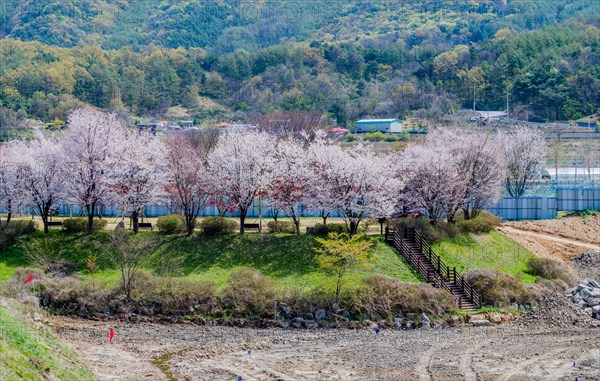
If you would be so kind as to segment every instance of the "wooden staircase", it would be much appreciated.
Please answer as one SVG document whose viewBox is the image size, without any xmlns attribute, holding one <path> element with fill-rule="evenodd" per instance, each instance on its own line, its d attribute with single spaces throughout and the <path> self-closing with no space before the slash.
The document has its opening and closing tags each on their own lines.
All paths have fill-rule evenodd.
<svg viewBox="0 0 600 381">
<path fill-rule="evenodd" d="M 435 287 L 444 289 L 450 292 L 459 308 L 469 311 L 473 311 L 482 305 L 482 297 L 465 281 L 464 277 L 457 272 L 455 267 L 450 268 L 443 262 L 439 256 L 434 253 L 431 247 L 419 233 L 413 228 L 406 228 L 402 234 L 398 230 L 386 228 L 385 238 L 388 243 L 395 247 L 398 252 L 408 261 L 411 266 L 425 278 L 427 282 Z"/>
</svg>

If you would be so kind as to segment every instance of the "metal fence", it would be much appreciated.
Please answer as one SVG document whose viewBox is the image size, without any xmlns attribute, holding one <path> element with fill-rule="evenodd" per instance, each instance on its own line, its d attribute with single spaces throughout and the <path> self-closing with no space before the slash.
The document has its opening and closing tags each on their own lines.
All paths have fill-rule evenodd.
<svg viewBox="0 0 600 381">
<path fill-rule="evenodd" d="M 566 211 L 589 210 L 587 209 L 600 210 L 600 188 L 557 188 L 557 206 L 558 210 Z"/>
<path fill-rule="evenodd" d="M 539 196 L 524 196 L 522 197 L 503 197 L 499 203 L 494 207 L 486 209 L 496 215 L 501 217 L 506 220 L 524 220 L 551 219 L 557 216 L 557 197 Z"/>
<path fill-rule="evenodd" d="M 497 205 L 485 209 L 507 220 L 524 220 L 551 219 L 556 217 L 559 211 L 600 210 L 600 187 L 566 186 L 559 184 L 546 184 L 530 191 L 520 197 L 503 196 Z M 257 199 L 250 208 L 247 214 L 247 218 L 272 217 L 272 213 L 267 202 L 261 199 Z M 159 205 L 147 205 L 144 211 L 144 217 L 156 217 L 174 213 L 167 206 Z M 82 208 L 76 205 L 62 204 L 58 208 L 58 215 L 75 217 L 84 215 Z M 104 206 L 99 208 L 98 213 L 104 217 L 121 217 L 121 211 L 115 206 Z M 305 207 L 299 203 L 298 208 L 300 217 L 319 217 L 319 212 Z M 201 211 L 200 216 L 218 216 L 219 212 L 215 206 L 209 206 Z M 229 217 L 239 217 L 239 211 L 225 214 Z M 32 213 L 31 209 L 18 211 L 24 214 Z M 338 217 L 338 213 L 332 212 L 329 217 Z M 0 208 L 0 213 L 6 213 L 5 208 Z"/>
</svg>

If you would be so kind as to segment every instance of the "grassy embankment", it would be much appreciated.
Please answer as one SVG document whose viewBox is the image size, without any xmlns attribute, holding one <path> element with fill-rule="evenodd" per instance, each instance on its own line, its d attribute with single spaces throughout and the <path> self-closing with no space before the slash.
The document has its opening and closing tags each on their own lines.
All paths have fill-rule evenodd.
<svg viewBox="0 0 600 381">
<path fill-rule="evenodd" d="M 448 266 L 455 267 L 459 272 L 464 273 L 470 270 L 483 268 L 501 272 L 511 275 L 525 283 L 535 283 L 535 277 L 527 273 L 528 269 L 527 261 L 535 255 L 507 236 L 497 231 L 491 231 L 490 233 L 476 234 L 463 234 L 453 238 L 447 238 L 432 245 L 433 250 L 443 259 Z"/>
<path fill-rule="evenodd" d="M 327 290 L 335 289 L 335 278 L 319 269 L 312 248 L 317 245 L 315 237 L 303 234 L 299 237 L 289 234 L 266 234 L 248 233 L 242 236 L 234 235 L 211 237 L 196 235 L 189 237 L 178 235 L 167 236 L 154 232 L 142 232 L 143 239 L 156 239 L 159 245 L 145 263 L 144 268 L 158 275 L 175 275 L 215 282 L 219 286 L 224 286 L 232 272 L 241 267 L 253 267 L 274 280 L 281 288 L 292 288 L 304 291 L 317 287 Z M 26 237 L 30 242 L 47 240 L 46 247 L 58 257 L 75 264 L 80 275 L 86 278 L 91 277 L 117 283 L 119 275 L 107 258 L 106 251 L 109 238 L 107 232 L 98 232 L 91 236 L 83 234 L 71 234 L 60 231 L 51 231 L 47 237 L 39 231 Z M 359 286 L 366 275 L 375 273 L 389 276 L 407 282 L 419 282 L 420 278 L 407 263 L 379 238 L 372 238 L 376 241 L 371 250 L 377 258 L 369 269 L 357 271 L 347 277 L 347 287 Z M 15 268 L 30 265 L 21 243 L 17 243 L 9 248 L 6 252 L 0 253 L 0 279 L 10 279 Z M 99 271 L 93 275 L 89 274 L 85 266 L 86 258 L 96 254 Z"/>
<path fill-rule="evenodd" d="M 158 275 L 174 275 L 215 282 L 219 286 L 224 286 L 232 272 L 241 267 L 253 267 L 274 280 L 281 288 L 292 288 L 304 291 L 317 287 L 331 291 L 335 286 L 335 279 L 318 268 L 313 248 L 317 245 L 312 235 L 268 234 L 247 233 L 243 236 L 237 235 L 207 237 L 198 234 L 188 237 L 178 235 L 166 236 L 156 232 L 141 232 L 142 237 L 158 240 L 158 249 L 148 258 L 144 268 Z M 464 272 L 477 268 L 485 268 L 511 274 L 526 283 L 534 282 L 535 278 L 527 273 L 526 261 L 534 255 L 502 233 L 492 231 L 491 233 L 475 234 L 462 234 L 454 238 L 448 238 L 434 244 L 433 248 L 449 266 L 456 266 L 459 271 Z M 118 273 L 106 258 L 107 232 L 99 232 L 91 236 L 80 234 L 71 234 L 55 230 L 46 237 L 40 232 L 29 235 L 28 240 L 47 240 L 47 246 L 55 255 L 76 265 L 78 274 L 86 278 L 105 279 L 109 284 L 118 282 Z M 357 271 L 346 278 L 349 287 L 358 287 L 367 274 L 382 274 L 407 282 L 417 282 L 422 280 L 406 262 L 379 238 L 373 237 L 375 241 L 372 252 L 377 258 L 369 269 Z M 0 252 L 0 280 L 10 279 L 16 267 L 31 265 L 21 244 L 17 243 L 4 252 Z M 86 259 L 95 254 L 97 258 L 98 272 L 90 276 L 85 265 Z"/>
<path fill-rule="evenodd" d="M 92 375 L 79 360 L 74 352 L 64 346 L 49 332 L 33 328 L 20 313 L 16 312 L 16 307 L 10 305 L 14 302 L 5 300 L 0 309 L 0 380 L 63 380 L 68 381 L 75 380 L 82 381 L 94 379 Z"/>
</svg>

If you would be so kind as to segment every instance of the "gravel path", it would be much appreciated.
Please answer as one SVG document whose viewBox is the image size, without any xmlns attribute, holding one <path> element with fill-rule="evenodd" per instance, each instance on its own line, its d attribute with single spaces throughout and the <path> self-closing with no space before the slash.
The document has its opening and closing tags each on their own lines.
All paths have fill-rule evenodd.
<svg viewBox="0 0 600 381">
<path fill-rule="evenodd" d="M 240 375 L 243 380 L 469 380 L 574 380 L 576 376 L 581 380 L 600 380 L 600 329 L 575 327 L 555 328 L 540 320 L 535 324 L 516 324 L 477 328 L 458 328 L 404 331 L 384 330 L 377 335 L 372 330 L 310 330 L 258 329 L 185 325 L 115 324 L 116 337 L 113 344 L 107 344 L 109 323 L 54 317 L 48 322 L 64 341 L 76 350 L 90 365 L 99 380 L 237 380 Z"/>
</svg>

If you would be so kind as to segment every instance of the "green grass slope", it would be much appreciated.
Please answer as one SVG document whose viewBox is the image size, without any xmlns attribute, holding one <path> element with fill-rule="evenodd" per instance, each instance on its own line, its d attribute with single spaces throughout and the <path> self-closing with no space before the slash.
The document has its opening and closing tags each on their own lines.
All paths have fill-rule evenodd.
<svg viewBox="0 0 600 381">
<path fill-rule="evenodd" d="M 6 308 L 0 306 L 0 354 L 0 380 L 49 380 L 82 381 L 94 379 L 92 375 L 79 361 L 75 353 L 61 344 L 51 333 L 37 330 L 28 324 L 23 317 L 17 316 Z"/>
<path fill-rule="evenodd" d="M 456 267 L 459 272 L 463 273 L 473 269 L 483 268 L 500 271 L 516 277 L 526 283 L 535 283 L 535 277 L 527 273 L 527 261 L 535 255 L 509 237 L 497 231 L 493 231 L 488 234 L 465 234 L 452 239 L 445 239 L 431 246 L 435 251 L 449 267 Z"/>
<path fill-rule="evenodd" d="M 184 236 L 167 236 L 152 232 L 142 232 L 141 239 L 156 239 L 159 244 L 158 248 L 148 259 L 143 267 L 159 275 L 176 275 L 216 282 L 220 286 L 225 284 L 231 272 L 241 267 L 254 267 L 276 281 L 281 287 L 305 290 L 316 288 L 331 289 L 335 287 L 335 277 L 322 271 L 318 267 L 313 249 L 317 244 L 313 235 L 267 234 L 251 234 L 208 237 L 202 235 Z M 109 238 L 106 232 L 100 232 L 90 236 L 53 231 L 46 237 L 40 231 L 27 237 L 27 241 L 41 243 L 56 257 L 76 264 L 80 273 L 84 276 L 88 276 L 85 266 L 85 259 L 96 254 L 99 271 L 94 277 L 117 281 L 118 273 L 107 259 L 106 253 Z M 386 275 L 407 282 L 418 282 L 422 279 L 415 273 L 405 260 L 379 238 L 374 238 L 374 244 L 371 250 L 376 258 L 371 268 L 348 274 L 348 285 L 359 285 L 366 275 L 376 273 Z M 30 265 L 21 243 L 13 245 L 8 251 L 0 253 L 0 279 L 9 279 L 16 267 Z"/>
</svg>

